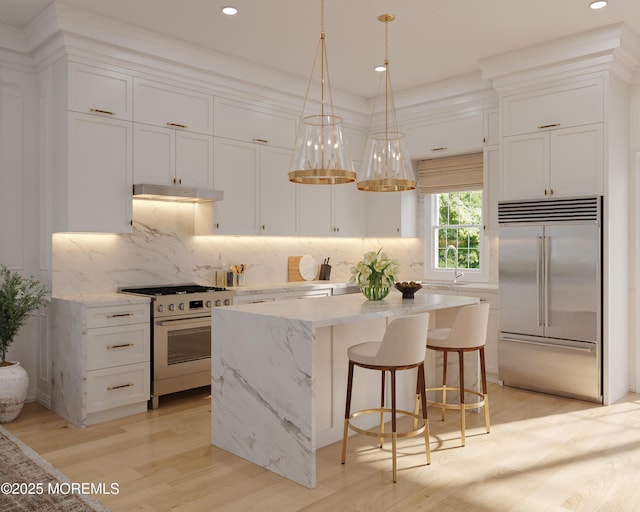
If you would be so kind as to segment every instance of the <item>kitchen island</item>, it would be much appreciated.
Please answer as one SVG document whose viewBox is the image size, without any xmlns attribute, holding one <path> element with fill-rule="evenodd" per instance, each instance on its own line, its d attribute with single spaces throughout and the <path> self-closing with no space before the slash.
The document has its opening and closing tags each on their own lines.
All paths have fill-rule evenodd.
<svg viewBox="0 0 640 512">
<path fill-rule="evenodd" d="M 310 488 L 316 485 L 316 449 L 341 439 L 343 423 L 349 346 L 365 341 L 382 339 L 389 318 L 425 312 L 431 312 L 430 326 L 439 325 L 438 310 L 451 319 L 450 309 L 478 302 L 479 298 L 471 297 L 418 293 L 413 300 L 406 300 L 394 291 L 382 301 L 368 301 L 360 294 L 239 305 L 212 309 L 212 444 Z M 375 405 L 379 399 L 379 373 L 369 372 L 357 376 L 352 405 L 354 410 Z M 404 379 L 398 379 L 399 408 L 412 407 L 416 380 L 412 372 L 402 372 Z"/>
</svg>

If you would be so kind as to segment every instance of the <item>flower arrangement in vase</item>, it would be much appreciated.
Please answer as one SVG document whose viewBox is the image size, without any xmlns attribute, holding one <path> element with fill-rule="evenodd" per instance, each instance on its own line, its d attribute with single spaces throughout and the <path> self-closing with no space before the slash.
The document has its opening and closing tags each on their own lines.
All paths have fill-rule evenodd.
<svg viewBox="0 0 640 512">
<path fill-rule="evenodd" d="M 351 268 L 351 272 L 350 283 L 357 283 L 364 296 L 371 300 L 381 300 L 387 296 L 396 279 L 399 268 L 397 260 L 390 258 L 381 248 L 376 252 L 373 251 L 365 253 L 363 259 L 356 266 Z"/>
</svg>

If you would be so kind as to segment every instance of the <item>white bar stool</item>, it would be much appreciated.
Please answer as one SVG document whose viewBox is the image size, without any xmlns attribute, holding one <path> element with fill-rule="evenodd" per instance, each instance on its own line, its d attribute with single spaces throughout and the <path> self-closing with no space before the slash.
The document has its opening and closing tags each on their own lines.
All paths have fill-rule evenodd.
<svg viewBox="0 0 640 512">
<path fill-rule="evenodd" d="M 429 313 L 397 318 L 389 323 L 381 342 L 367 342 L 355 345 L 348 349 L 349 365 L 342 451 L 342 465 L 346 460 L 348 429 L 365 435 L 380 438 L 380 447 L 382 447 L 384 438 L 392 438 L 393 482 L 397 482 L 396 452 L 397 438 L 415 436 L 424 433 L 427 464 L 431 463 L 425 385 L 424 362 L 426 354 L 425 340 L 428 330 Z M 380 371 L 382 375 L 381 399 L 379 408 L 360 410 L 351 414 L 350 410 L 351 404 L 354 366 Z M 418 374 L 417 386 L 421 391 L 422 415 L 407 411 L 396 409 L 396 371 L 417 368 Z M 350 421 L 359 415 L 380 413 L 380 423 L 378 431 L 361 429 Z M 397 433 L 397 414 L 414 417 L 414 430 Z M 391 382 L 391 408 L 385 408 L 385 374 L 388 370 L 390 372 Z M 384 413 L 391 413 L 391 433 L 384 432 Z"/>
<path fill-rule="evenodd" d="M 427 391 L 442 391 L 442 402 L 427 400 L 427 404 L 442 409 L 442 421 L 445 417 L 445 410 L 449 409 L 460 410 L 461 414 L 460 426 L 462 447 L 465 445 L 465 410 L 484 407 L 486 432 L 490 432 L 489 398 L 487 388 L 484 348 L 486 343 L 489 309 L 489 303 L 484 302 L 463 307 L 458 311 L 451 328 L 437 328 L 428 330 L 427 349 L 443 353 L 443 378 L 441 387 L 427 388 Z M 472 389 L 465 388 L 464 371 L 464 352 L 478 352 L 481 372 L 481 380 L 482 392 Z M 447 386 L 447 368 L 449 352 L 457 352 L 459 361 L 459 386 Z M 447 402 L 447 391 L 459 391 L 459 402 Z M 477 396 L 481 400 L 471 403 L 465 403 L 465 393 Z M 417 392 L 415 413 L 419 408 L 419 396 Z"/>
</svg>

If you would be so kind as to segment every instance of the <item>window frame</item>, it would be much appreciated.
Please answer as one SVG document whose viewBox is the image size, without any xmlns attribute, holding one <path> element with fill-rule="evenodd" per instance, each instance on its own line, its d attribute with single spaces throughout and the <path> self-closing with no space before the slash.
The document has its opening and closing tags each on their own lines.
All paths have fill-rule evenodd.
<svg viewBox="0 0 640 512">
<path fill-rule="evenodd" d="M 438 243 L 436 230 L 438 215 L 436 194 L 424 194 L 424 280 L 453 281 L 454 270 L 437 268 L 437 253 Z M 480 228 L 480 269 L 462 269 L 465 275 L 458 279 L 458 282 L 488 282 L 489 276 L 489 238 L 486 228 L 487 206 L 485 186 L 481 189 L 482 195 L 482 208 Z"/>
</svg>

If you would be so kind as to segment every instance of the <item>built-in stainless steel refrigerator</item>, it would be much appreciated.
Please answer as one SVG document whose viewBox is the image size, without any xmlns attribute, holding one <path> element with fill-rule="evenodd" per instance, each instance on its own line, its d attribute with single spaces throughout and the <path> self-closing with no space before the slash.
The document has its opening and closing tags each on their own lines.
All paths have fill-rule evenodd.
<svg viewBox="0 0 640 512">
<path fill-rule="evenodd" d="M 499 230 L 499 288 L 500 304 L 499 379 L 506 385 L 594 401 L 602 403 L 602 274 L 601 270 L 602 240 L 601 196 L 576 198 L 548 199 L 500 202 L 498 206 Z"/>
</svg>

